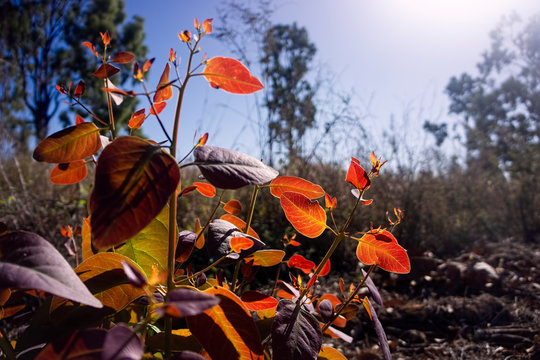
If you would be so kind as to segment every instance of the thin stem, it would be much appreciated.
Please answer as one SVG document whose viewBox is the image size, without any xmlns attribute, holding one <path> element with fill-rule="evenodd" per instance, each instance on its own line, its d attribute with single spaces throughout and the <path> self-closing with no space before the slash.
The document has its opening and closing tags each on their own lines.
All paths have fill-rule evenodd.
<svg viewBox="0 0 540 360">
<path fill-rule="evenodd" d="M 4 331 L 2 328 L 0 331 L 0 348 L 4 354 L 7 360 L 16 360 L 16 354 Z"/>
<path fill-rule="evenodd" d="M 115 136 L 115 128 L 114 115 L 112 107 L 112 99 L 110 94 L 111 93 L 107 91 L 107 100 L 109 116 L 109 121 L 112 139 L 113 138 L 114 140 Z M 106 88 L 109 88 L 108 82 L 108 78 L 105 78 L 105 84 Z"/>
<path fill-rule="evenodd" d="M 182 279 L 181 283 L 188 281 L 210 270 L 217 265 L 227 258 L 228 254 L 226 254 L 217 260 L 213 262 L 205 268 L 190 276 L 185 279 Z"/>
<path fill-rule="evenodd" d="M 231 284 L 232 290 L 234 293 L 236 289 L 236 284 L 238 277 L 239 272 L 242 261 L 240 260 L 236 263 L 235 267 Z"/>
<path fill-rule="evenodd" d="M 256 184 L 255 186 L 250 203 L 250 206 L 248 216 L 246 223 L 246 227 L 245 232 L 247 233 L 251 225 L 251 223 L 253 216 L 256 200 L 260 187 Z"/>
<path fill-rule="evenodd" d="M 149 102 L 159 124 L 163 132 L 167 138 L 170 143 L 172 143 L 172 140 L 169 135 L 161 120 L 155 107 L 155 105 L 151 98 L 150 98 L 148 90 L 145 83 L 143 78 L 142 84 L 145 91 L 145 95 L 147 98 Z"/>
</svg>

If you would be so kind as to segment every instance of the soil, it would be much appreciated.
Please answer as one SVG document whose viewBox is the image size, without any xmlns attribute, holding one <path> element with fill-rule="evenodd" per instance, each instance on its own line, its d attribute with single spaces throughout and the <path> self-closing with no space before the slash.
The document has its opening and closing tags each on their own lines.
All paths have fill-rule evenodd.
<svg viewBox="0 0 540 360">
<path fill-rule="evenodd" d="M 379 270 L 372 278 L 379 288 L 384 304 L 375 308 L 387 335 L 393 359 L 540 359 L 540 247 L 530 246 L 508 240 L 500 243 L 491 243 L 450 259 L 441 259 L 430 253 L 410 254 L 412 272 L 406 275 L 385 274 Z M 351 335 L 354 339 L 349 344 L 339 341 L 325 342 L 341 351 L 349 359 L 369 360 L 383 358 L 370 318 L 362 311 L 357 318 L 350 320 L 343 332 Z M 337 280 L 326 283 L 337 293 Z"/>
</svg>

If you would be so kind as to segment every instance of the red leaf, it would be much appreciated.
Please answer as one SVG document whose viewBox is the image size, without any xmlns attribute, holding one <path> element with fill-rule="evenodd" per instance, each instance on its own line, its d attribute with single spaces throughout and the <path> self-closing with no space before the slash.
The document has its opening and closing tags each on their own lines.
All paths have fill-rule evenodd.
<svg viewBox="0 0 540 360">
<path fill-rule="evenodd" d="M 330 271 L 331 267 L 331 263 L 329 259 L 325 264 L 321 270 L 319 274 L 319 276 L 323 276 L 327 275 Z"/>
<path fill-rule="evenodd" d="M 75 125 L 78 125 L 85 122 L 83 118 L 78 114 L 77 113 L 75 121 Z"/>
<path fill-rule="evenodd" d="M 286 176 L 281 176 L 274 179 L 269 185 L 271 194 L 278 198 L 286 191 L 298 193 L 305 195 L 308 199 L 314 199 L 322 197 L 325 193 L 321 186 L 312 183 L 304 179 L 298 177 Z"/>
<path fill-rule="evenodd" d="M 206 143 L 208 139 L 208 133 L 206 133 L 200 137 L 198 142 L 196 146 L 204 146 Z"/>
<path fill-rule="evenodd" d="M 280 198 L 281 205 L 288 220 L 298 232 L 307 237 L 314 238 L 322 234 L 326 228 L 326 222 L 327 218 L 324 210 L 317 201 L 312 201 L 302 194 L 291 192 L 284 192 Z"/>
<path fill-rule="evenodd" d="M 253 246 L 254 242 L 250 239 L 245 237 L 232 237 L 230 241 L 230 245 L 233 252 L 239 253 L 243 250 L 245 250 L 249 249 Z"/>
<path fill-rule="evenodd" d="M 182 191 L 179 196 L 183 196 L 188 194 L 192 192 L 193 191 L 195 191 L 197 187 L 195 186 L 189 186 L 182 190 Z"/>
<path fill-rule="evenodd" d="M 144 64 L 142 68 L 143 73 L 145 73 L 150 70 L 154 61 L 155 61 L 155 58 L 154 58 L 147 60 Z"/>
<path fill-rule="evenodd" d="M 128 126 L 133 129 L 138 129 L 141 127 L 144 122 L 146 117 L 145 114 L 145 109 L 143 108 L 133 113 L 129 121 Z"/>
<path fill-rule="evenodd" d="M 229 200 L 224 206 L 224 210 L 230 214 L 235 215 L 241 212 L 242 208 L 242 207 L 241 203 L 237 200 Z"/>
<path fill-rule="evenodd" d="M 80 98 L 84 93 L 86 89 L 86 85 L 84 81 L 82 79 L 78 84 L 75 90 L 74 95 L 75 98 Z"/>
<path fill-rule="evenodd" d="M 83 45 L 90 49 L 94 55 L 98 58 L 99 58 L 99 54 L 96 51 L 92 43 L 88 42 L 82 42 L 82 46 Z"/>
<path fill-rule="evenodd" d="M 246 291 L 241 295 L 241 299 L 247 308 L 252 311 L 258 311 L 270 309 L 277 307 L 278 303 L 277 299 L 263 294 L 257 291 Z"/>
<path fill-rule="evenodd" d="M 359 239 L 356 254 L 358 259 L 365 264 L 370 265 L 374 264 L 389 272 L 400 273 L 410 273 L 410 262 L 406 250 L 399 245 L 395 237 L 389 232 L 385 230 L 371 230 Z"/>
<path fill-rule="evenodd" d="M 101 37 L 104 44 L 106 46 L 110 44 L 111 38 L 107 30 L 105 33 L 102 33 L 100 32 Z"/>
<path fill-rule="evenodd" d="M 154 110 L 154 107 L 158 114 L 162 112 L 162 111 L 166 106 L 166 102 L 158 102 L 160 103 L 155 103 L 153 109 L 151 106 L 150 110 L 150 114 L 153 115 L 155 115 Z"/>
<path fill-rule="evenodd" d="M 62 163 L 55 166 L 52 170 L 49 177 L 51 182 L 62 185 L 73 184 L 77 183 L 81 181 L 86 177 L 87 173 L 87 169 L 86 164 L 84 160 L 78 160 L 68 163 Z"/>
<path fill-rule="evenodd" d="M 117 73 L 121 70 L 120 69 L 108 63 L 104 63 L 92 74 L 95 76 L 102 79 L 108 78 Z"/>
<path fill-rule="evenodd" d="M 194 182 L 193 185 L 196 186 L 196 190 L 201 194 L 204 196 L 209 197 L 211 198 L 215 196 L 216 192 L 216 190 L 214 186 L 208 183 Z"/>
<path fill-rule="evenodd" d="M 265 88 L 256 77 L 252 76 L 249 70 L 239 61 L 231 58 L 219 57 L 214 57 L 214 58 L 207 60 L 207 65 L 203 73 L 205 77 L 209 82 L 212 87 L 236 94 L 249 94 Z"/>
<path fill-rule="evenodd" d="M 360 191 L 366 190 L 370 185 L 370 180 L 367 174 L 364 170 L 360 165 L 358 159 L 352 157 L 350 165 L 348 170 L 347 175 L 345 180 L 350 183 L 354 186 Z"/>
<path fill-rule="evenodd" d="M 291 268 L 297 268 L 301 270 L 306 274 L 309 274 L 315 267 L 316 266 L 314 262 L 309 260 L 300 255 L 294 255 L 287 261 L 287 265 Z"/>
<path fill-rule="evenodd" d="M 135 57 L 134 53 L 121 51 L 121 52 L 116 53 L 113 57 L 111 61 L 115 63 L 123 64 L 131 62 Z"/>
<path fill-rule="evenodd" d="M 169 83 L 169 74 L 170 68 L 169 63 L 166 63 L 165 68 L 158 84 L 156 92 L 153 99 L 154 103 L 157 103 L 171 99 L 173 95 L 171 86 L 164 86 Z"/>
<path fill-rule="evenodd" d="M 328 194 L 325 194 L 325 206 L 331 211 L 335 209 L 337 205 L 337 201 L 336 197 L 331 198 Z"/>
</svg>

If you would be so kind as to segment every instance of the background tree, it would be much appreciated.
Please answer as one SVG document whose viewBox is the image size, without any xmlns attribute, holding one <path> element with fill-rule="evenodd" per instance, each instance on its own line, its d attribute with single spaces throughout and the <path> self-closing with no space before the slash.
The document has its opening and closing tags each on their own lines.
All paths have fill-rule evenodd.
<svg viewBox="0 0 540 360">
<path fill-rule="evenodd" d="M 540 13 L 525 24 L 515 15 L 507 18 L 491 33 L 491 48 L 483 54 L 483 59 L 478 65 L 478 75 L 465 74 L 451 79 L 446 89 L 451 101 L 450 112 L 463 116 L 466 134 L 466 147 L 468 151 L 467 166 L 472 176 L 481 174 L 486 180 L 485 187 L 495 184 L 507 206 L 507 217 L 512 234 L 521 233 L 526 241 L 534 241 L 540 234 L 540 197 L 539 193 L 540 159 Z M 516 31 L 517 25 L 522 27 Z"/>
<path fill-rule="evenodd" d="M 99 89 L 104 86 L 90 78 L 97 65 L 95 60 L 89 61 L 88 55 L 82 54 L 85 49 L 78 40 L 83 39 L 99 44 L 96 37 L 101 32 L 109 31 L 117 44 L 121 44 L 122 50 L 131 51 L 140 57 L 146 55 L 146 48 L 142 43 L 144 37 L 142 17 L 125 24 L 124 4 L 122 0 L 105 1 L 99 0 L 49 0 L 41 1 L 23 0 L 19 1 L 9 0 L 0 4 L 2 75 L 5 76 L 0 83 L 2 98 L 2 122 L 9 123 L 3 127 L 17 129 L 22 141 L 26 141 L 30 126 L 38 139 L 45 137 L 51 120 L 61 108 L 59 96 L 54 84 L 74 82 L 84 78 L 88 88 L 85 100 L 91 105 L 99 98 L 103 96 Z M 119 84 L 123 83 L 126 79 L 120 79 Z"/>
</svg>

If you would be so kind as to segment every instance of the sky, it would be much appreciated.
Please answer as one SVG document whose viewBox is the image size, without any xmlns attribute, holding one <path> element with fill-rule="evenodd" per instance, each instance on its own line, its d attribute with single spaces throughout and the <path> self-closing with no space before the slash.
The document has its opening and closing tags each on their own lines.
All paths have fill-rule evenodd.
<svg viewBox="0 0 540 360">
<path fill-rule="evenodd" d="M 318 49 L 314 63 L 320 71 L 327 71 L 335 80 L 334 90 L 352 94 L 352 101 L 366 116 L 361 120 L 368 131 L 380 134 L 397 127 L 416 144 L 419 135 L 427 142 L 428 137 L 420 130 L 424 120 L 439 122 L 457 121 L 447 114 L 448 102 L 444 89 L 451 76 L 457 76 L 464 72 L 475 73 L 475 64 L 481 60 L 481 53 L 489 47 L 489 33 L 504 16 L 515 10 L 524 20 L 540 10 L 540 0 L 284 0 L 276 2 L 277 6 L 271 22 L 287 24 L 294 22 L 307 29 L 310 39 Z M 210 88 L 202 77 L 196 77 L 188 88 L 181 121 L 180 153 L 188 150 L 194 142 L 195 134 L 209 133 L 209 144 L 239 150 L 254 156 L 260 156 L 259 138 L 253 98 L 248 95 L 233 95 Z M 217 27 L 218 7 L 223 1 L 145 0 L 126 0 L 126 11 L 129 16 L 137 14 L 145 18 L 146 43 L 149 49 L 149 57 L 156 57 L 149 80 L 149 86 L 157 85 L 171 46 L 181 57 L 187 53 L 176 35 L 183 29 L 193 30 L 193 19 L 213 18 Z M 208 58 L 216 56 L 233 56 L 230 49 L 210 36 L 204 39 L 202 53 L 207 53 Z M 142 130 L 157 141 L 165 139 L 156 123 L 145 123 Z M 167 125 L 171 127 L 175 102 L 171 101 L 162 115 Z"/>
</svg>

